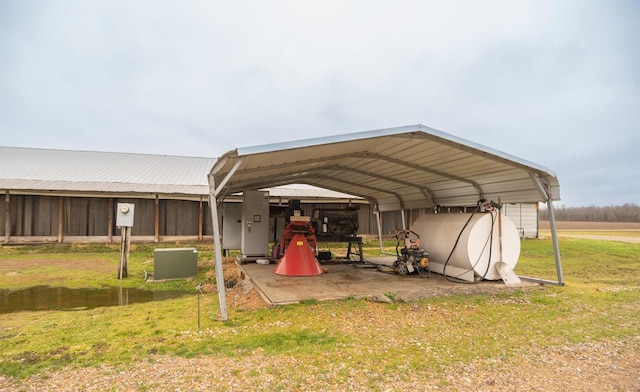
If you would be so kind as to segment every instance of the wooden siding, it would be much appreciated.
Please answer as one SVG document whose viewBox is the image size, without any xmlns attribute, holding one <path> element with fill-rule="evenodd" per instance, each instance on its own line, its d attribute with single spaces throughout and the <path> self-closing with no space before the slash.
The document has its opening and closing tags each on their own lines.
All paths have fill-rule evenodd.
<svg viewBox="0 0 640 392">
<path fill-rule="evenodd" d="M 20 238 L 20 242 L 69 242 L 64 239 L 76 241 L 86 239 L 95 239 L 112 240 L 119 240 L 120 231 L 116 226 L 117 203 L 131 203 L 135 205 L 134 225 L 132 229 L 132 237 L 158 240 L 162 237 L 186 237 L 202 240 L 204 236 L 209 236 L 213 233 L 210 211 L 207 202 L 183 200 L 160 200 L 156 219 L 156 204 L 154 199 L 83 197 L 9 194 L 9 221 L 10 233 L 6 232 L 5 224 L 7 213 L 6 193 L 0 199 L 0 235 L 5 239 Z"/>
<path fill-rule="evenodd" d="M 135 203 L 135 215 L 131 238 L 146 241 L 201 240 L 209 240 L 213 234 L 210 209 L 206 198 L 202 197 L 200 201 L 171 199 L 158 199 L 156 208 L 156 199 L 59 196 L 9 194 L 9 216 L 10 236 L 7 236 L 5 225 L 7 213 L 6 193 L 0 196 L 0 241 L 19 242 L 118 242 L 121 234 L 116 225 L 117 203 Z M 504 207 L 505 214 L 511 218 L 524 238 L 537 238 L 537 212 L 535 204 L 509 204 Z M 359 224 L 358 235 L 377 235 L 377 215 L 373 214 L 370 206 L 362 203 L 358 212 Z M 393 234 L 393 230 L 402 226 L 401 211 L 381 212 L 382 234 L 386 235 Z M 346 207 L 345 203 L 303 203 L 302 207 L 305 215 L 311 215 L 315 207 Z M 406 211 L 407 223 L 413 222 L 423 214 L 432 213 L 431 209 L 415 209 Z M 452 208 L 445 211 L 453 213 L 462 212 L 463 208 Z"/>
<path fill-rule="evenodd" d="M 49 196 L 15 195 L 11 194 L 9 203 L 10 213 L 10 220 L 11 234 L 20 233 L 15 235 L 32 236 L 40 236 L 57 235 L 59 203 L 59 198 Z"/>
<path fill-rule="evenodd" d="M 179 200 L 160 200 L 159 231 L 165 235 L 173 236 L 178 235 L 198 235 L 199 211 L 200 213 L 199 203 L 195 202 Z"/>
<path fill-rule="evenodd" d="M 109 199 L 77 197 L 64 197 L 63 208 L 63 217 L 64 215 L 63 230 L 64 236 L 107 236 L 109 228 Z M 42 234 L 43 235 L 56 235 L 57 231 L 53 231 L 52 233 Z"/>
</svg>

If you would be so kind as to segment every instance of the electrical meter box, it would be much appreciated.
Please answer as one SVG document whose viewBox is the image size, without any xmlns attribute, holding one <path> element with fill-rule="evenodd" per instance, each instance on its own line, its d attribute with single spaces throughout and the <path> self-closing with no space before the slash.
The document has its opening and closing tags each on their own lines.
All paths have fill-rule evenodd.
<svg viewBox="0 0 640 392">
<path fill-rule="evenodd" d="M 242 220 L 241 249 L 242 257 L 266 257 L 268 253 L 269 221 L 269 193 L 262 191 L 243 191 L 243 198 Z"/>
<path fill-rule="evenodd" d="M 153 280 L 187 278 L 197 275 L 197 256 L 198 252 L 196 248 L 163 248 L 154 250 L 154 269 Z"/>
<path fill-rule="evenodd" d="M 118 203 L 117 206 L 116 227 L 132 227 L 134 220 L 134 211 L 135 205 L 130 203 Z"/>
</svg>

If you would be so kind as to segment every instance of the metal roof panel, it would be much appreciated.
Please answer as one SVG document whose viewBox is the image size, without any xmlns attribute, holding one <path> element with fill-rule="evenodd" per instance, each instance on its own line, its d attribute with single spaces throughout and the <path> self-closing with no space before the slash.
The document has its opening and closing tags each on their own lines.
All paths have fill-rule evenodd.
<svg viewBox="0 0 640 392">
<path fill-rule="evenodd" d="M 161 185 L 207 186 L 206 176 L 216 159 L 209 158 L 104 152 L 39 149 L 8 147 L 0 147 L 2 162 L 0 166 L 0 180 L 14 179 L 55 182 L 65 182 L 71 184 L 84 182 L 101 183 L 120 183 L 139 184 L 141 191 L 145 191 L 144 187 L 150 184 Z"/>
<path fill-rule="evenodd" d="M 219 159 L 212 170 L 214 183 L 220 183 L 226 177 L 224 193 L 241 191 L 247 187 L 264 187 L 274 182 L 278 184 L 297 183 L 311 183 L 317 186 L 364 197 L 374 201 L 382 211 L 418 203 L 424 208 L 435 204 L 446 205 L 473 204 L 486 195 L 517 198 L 509 202 L 525 202 L 546 201 L 534 181 L 539 180 L 555 200 L 559 199 L 559 185 L 554 173 L 542 166 L 422 125 L 408 126 L 301 140 L 237 149 L 229 152 Z M 236 171 L 230 176 L 232 166 L 237 163 Z"/>
</svg>

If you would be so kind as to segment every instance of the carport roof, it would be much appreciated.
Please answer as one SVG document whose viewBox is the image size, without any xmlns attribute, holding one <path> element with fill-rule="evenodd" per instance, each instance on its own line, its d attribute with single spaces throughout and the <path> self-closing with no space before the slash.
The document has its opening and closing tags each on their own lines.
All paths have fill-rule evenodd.
<svg viewBox="0 0 640 392">
<path fill-rule="evenodd" d="M 235 149 L 218 158 L 208 176 L 213 196 L 219 201 L 236 192 L 297 183 L 308 184 L 365 198 L 381 211 L 440 206 L 475 205 L 479 199 L 517 203 L 559 200 L 559 182 L 554 173 L 545 167 L 461 138 L 419 124 L 414 125 Z"/>
</svg>

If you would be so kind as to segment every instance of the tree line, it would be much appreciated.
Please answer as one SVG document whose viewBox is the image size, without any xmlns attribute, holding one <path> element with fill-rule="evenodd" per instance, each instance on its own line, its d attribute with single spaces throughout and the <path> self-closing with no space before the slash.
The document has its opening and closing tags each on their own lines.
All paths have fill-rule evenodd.
<svg viewBox="0 0 640 392">
<path fill-rule="evenodd" d="M 603 222 L 640 222 L 640 206 L 634 203 L 627 203 L 620 206 L 608 206 L 602 207 L 598 206 L 578 207 L 567 207 L 563 206 L 554 208 L 555 218 L 559 221 L 580 221 Z M 539 212 L 539 220 L 549 220 L 548 210 L 544 204 L 541 204 L 541 208 Z"/>
</svg>

